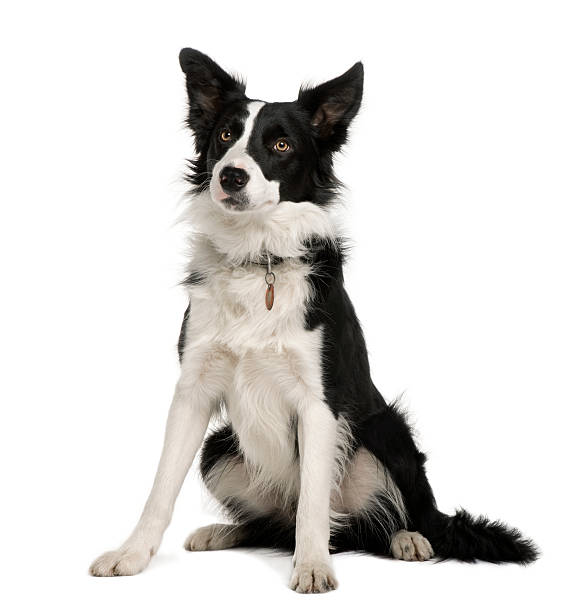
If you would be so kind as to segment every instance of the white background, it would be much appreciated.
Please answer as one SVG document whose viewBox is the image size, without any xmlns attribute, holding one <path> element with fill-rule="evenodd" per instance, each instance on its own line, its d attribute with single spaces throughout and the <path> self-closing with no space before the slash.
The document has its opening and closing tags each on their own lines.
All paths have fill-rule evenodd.
<svg viewBox="0 0 584 612">
<path fill-rule="evenodd" d="M 583 13 L 579 2 L 223 2 L 22 2 L 4 3 L 0 20 L 1 315 L 2 591 L 5 610 L 82 610 L 263 609 L 381 607 L 389 609 L 490 610 L 577 608 L 582 545 L 581 452 L 584 356 L 583 228 L 584 164 Z M 213 56 L 224 67 L 248 76 L 248 95 L 269 100 L 293 100 L 302 81 L 331 79 L 362 58 L 366 74 L 364 104 L 337 170 L 347 185 L 345 221 L 354 246 L 346 280 L 368 339 L 374 380 L 388 398 L 405 391 L 440 508 L 450 512 L 460 505 L 520 527 L 540 545 L 544 557 L 531 567 L 408 563 L 355 555 L 334 557 L 340 590 L 327 595 L 299 596 L 286 589 L 291 557 L 256 550 L 186 554 L 181 544 L 189 531 L 216 518 L 193 471 L 188 477 L 160 552 L 142 576 L 99 580 L 86 575 L 91 559 L 125 539 L 142 509 L 158 459 L 166 413 L 178 371 L 175 345 L 186 300 L 181 288 L 185 230 L 173 226 L 185 185 L 180 179 L 193 145 L 184 127 L 185 93 L 176 55 L 182 46 L 193 46 Z"/>
</svg>

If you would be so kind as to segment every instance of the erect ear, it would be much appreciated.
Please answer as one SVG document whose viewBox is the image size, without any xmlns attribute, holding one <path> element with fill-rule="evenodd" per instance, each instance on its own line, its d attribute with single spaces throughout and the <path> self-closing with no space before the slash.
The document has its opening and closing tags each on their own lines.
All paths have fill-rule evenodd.
<svg viewBox="0 0 584 612">
<path fill-rule="evenodd" d="M 179 59 L 181 67 L 186 76 L 186 84 L 190 107 L 189 109 L 188 124 L 194 132 L 197 139 L 197 148 L 201 147 L 198 140 L 204 139 L 212 128 L 220 112 L 227 104 L 236 99 L 244 97 L 245 89 L 245 84 L 230 75 L 205 54 L 190 48 L 183 48 L 179 55 Z"/>
<path fill-rule="evenodd" d="M 359 110 L 362 98 L 364 70 L 362 62 L 357 62 L 345 73 L 334 79 L 312 88 L 301 88 L 298 97 L 298 103 L 310 113 L 311 123 L 320 139 L 327 141 L 332 148 L 337 149 L 346 141 L 347 131 L 350 123 Z"/>
</svg>

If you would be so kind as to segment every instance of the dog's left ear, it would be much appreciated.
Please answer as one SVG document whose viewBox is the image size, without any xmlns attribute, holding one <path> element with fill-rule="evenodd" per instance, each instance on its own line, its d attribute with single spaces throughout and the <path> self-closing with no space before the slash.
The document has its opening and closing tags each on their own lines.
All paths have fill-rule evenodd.
<svg viewBox="0 0 584 612">
<path fill-rule="evenodd" d="M 191 48 L 183 48 L 179 55 L 180 65 L 186 77 L 186 84 L 189 101 L 189 108 L 188 123 L 195 134 L 198 150 L 202 146 L 222 110 L 231 102 L 239 98 L 244 98 L 245 90 L 245 84 L 229 74 L 208 56 Z"/>
<path fill-rule="evenodd" d="M 297 102 L 310 113 L 311 123 L 319 139 L 326 142 L 334 150 L 339 149 L 346 140 L 348 128 L 359 109 L 362 100 L 364 71 L 362 62 L 358 62 L 341 76 L 312 88 L 301 88 L 299 94 Z"/>
</svg>

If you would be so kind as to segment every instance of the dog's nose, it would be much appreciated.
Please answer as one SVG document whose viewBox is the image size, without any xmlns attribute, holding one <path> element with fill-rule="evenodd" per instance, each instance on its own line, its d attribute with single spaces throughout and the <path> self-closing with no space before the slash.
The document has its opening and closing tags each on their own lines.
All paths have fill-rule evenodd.
<svg viewBox="0 0 584 612">
<path fill-rule="evenodd" d="M 226 166 L 221 170 L 219 178 L 222 189 L 227 192 L 233 192 L 241 190 L 246 185 L 250 178 L 248 174 L 245 170 L 231 166 Z"/>
</svg>

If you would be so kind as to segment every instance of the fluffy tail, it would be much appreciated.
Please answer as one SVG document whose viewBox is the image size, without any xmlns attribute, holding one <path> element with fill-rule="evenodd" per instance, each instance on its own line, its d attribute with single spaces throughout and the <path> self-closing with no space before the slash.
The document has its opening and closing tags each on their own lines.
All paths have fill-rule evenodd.
<svg viewBox="0 0 584 612">
<path fill-rule="evenodd" d="M 441 513 L 435 520 L 433 532 L 429 539 L 437 557 L 444 559 L 456 559 L 467 562 L 473 562 L 479 560 L 495 563 L 511 562 L 525 564 L 535 561 L 539 557 L 539 552 L 535 544 L 530 540 L 524 537 L 517 529 L 509 527 L 499 521 L 490 521 L 484 516 L 476 518 L 464 510 L 460 510 L 453 516 L 448 516 Z"/>
</svg>

